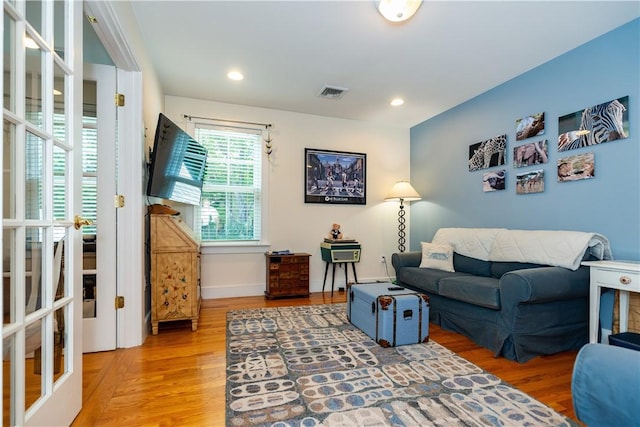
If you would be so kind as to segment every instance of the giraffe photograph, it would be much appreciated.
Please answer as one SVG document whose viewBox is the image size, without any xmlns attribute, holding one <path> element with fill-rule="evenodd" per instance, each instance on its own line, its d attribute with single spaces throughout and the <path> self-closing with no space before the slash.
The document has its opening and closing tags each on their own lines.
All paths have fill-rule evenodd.
<svg viewBox="0 0 640 427">
<path fill-rule="evenodd" d="M 566 157 L 558 160 L 557 162 L 558 176 L 558 182 L 565 182 L 595 178 L 595 167 L 594 152 L 588 152 Z"/>
<path fill-rule="evenodd" d="M 516 141 L 524 140 L 531 137 L 538 136 L 544 134 L 545 128 L 545 116 L 544 112 L 541 112 L 516 120 Z"/>
<path fill-rule="evenodd" d="M 566 151 L 616 140 L 628 138 L 629 134 L 629 120 L 628 115 L 629 97 L 626 96 L 559 117 L 558 135 L 558 152 Z"/>
<path fill-rule="evenodd" d="M 504 165 L 505 161 L 507 135 L 503 134 L 490 139 L 473 144 L 469 146 L 469 171 L 474 171 L 484 169 L 495 166 Z"/>
</svg>

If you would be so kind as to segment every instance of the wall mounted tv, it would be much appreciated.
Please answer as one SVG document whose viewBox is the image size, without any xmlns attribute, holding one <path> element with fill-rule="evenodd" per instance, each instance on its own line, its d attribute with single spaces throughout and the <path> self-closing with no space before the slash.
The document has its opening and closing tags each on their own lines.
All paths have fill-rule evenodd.
<svg viewBox="0 0 640 427">
<path fill-rule="evenodd" d="M 150 172 L 147 188 L 147 196 L 156 197 L 182 203 L 196 205 L 200 204 L 201 194 L 206 165 L 207 150 L 188 134 L 164 115 L 160 113 L 156 130 L 153 150 L 151 154 Z"/>
</svg>

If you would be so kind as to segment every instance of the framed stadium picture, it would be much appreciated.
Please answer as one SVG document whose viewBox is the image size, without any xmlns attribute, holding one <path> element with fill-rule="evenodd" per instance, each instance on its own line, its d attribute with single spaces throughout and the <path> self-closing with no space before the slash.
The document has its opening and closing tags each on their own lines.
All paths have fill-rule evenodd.
<svg viewBox="0 0 640 427">
<path fill-rule="evenodd" d="M 346 204 L 366 205 L 366 154 L 305 148 L 305 203 Z"/>
</svg>

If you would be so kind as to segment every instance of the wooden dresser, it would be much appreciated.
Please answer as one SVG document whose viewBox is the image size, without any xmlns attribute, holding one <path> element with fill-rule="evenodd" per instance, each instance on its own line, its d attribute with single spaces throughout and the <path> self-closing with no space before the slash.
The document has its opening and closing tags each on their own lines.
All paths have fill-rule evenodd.
<svg viewBox="0 0 640 427">
<path fill-rule="evenodd" d="M 275 298 L 305 296 L 309 296 L 309 260 L 310 254 L 302 253 L 296 253 L 284 255 L 266 253 L 266 287 L 265 296 L 270 299 Z"/>
<path fill-rule="evenodd" d="M 200 278 L 200 242 L 189 227 L 178 216 L 163 214 L 150 214 L 150 252 L 151 270 L 150 274 L 151 284 L 151 314 L 152 334 L 157 335 L 159 322 L 183 320 L 191 320 L 193 332 L 197 330 L 201 301 Z"/>
</svg>

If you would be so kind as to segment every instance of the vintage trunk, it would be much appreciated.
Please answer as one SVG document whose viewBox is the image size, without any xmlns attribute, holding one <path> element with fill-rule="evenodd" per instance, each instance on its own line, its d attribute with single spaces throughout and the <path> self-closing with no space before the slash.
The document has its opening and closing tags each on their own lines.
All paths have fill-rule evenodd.
<svg viewBox="0 0 640 427">
<path fill-rule="evenodd" d="M 427 342 L 429 338 L 428 328 L 429 310 L 428 296 L 388 283 L 373 283 L 369 284 L 351 284 L 347 293 L 347 316 L 351 323 L 360 329 L 382 346 L 386 347 Z"/>
</svg>

